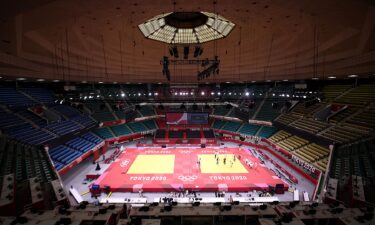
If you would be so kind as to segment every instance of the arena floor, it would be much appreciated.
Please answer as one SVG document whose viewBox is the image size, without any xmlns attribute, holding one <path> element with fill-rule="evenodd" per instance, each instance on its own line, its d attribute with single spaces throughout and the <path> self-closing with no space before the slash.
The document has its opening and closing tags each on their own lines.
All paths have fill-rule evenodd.
<svg viewBox="0 0 375 225">
<path fill-rule="evenodd" d="M 284 184 L 285 188 L 288 186 L 254 156 L 250 151 L 240 148 L 169 148 L 165 149 L 161 148 L 127 148 L 108 168 L 95 182 L 102 187 L 109 186 L 112 192 L 137 192 L 141 190 L 144 192 L 162 192 L 179 191 L 182 189 L 194 190 L 204 192 L 220 191 L 241 192 L 266 189 L 277 184 Z"/>
</svg>

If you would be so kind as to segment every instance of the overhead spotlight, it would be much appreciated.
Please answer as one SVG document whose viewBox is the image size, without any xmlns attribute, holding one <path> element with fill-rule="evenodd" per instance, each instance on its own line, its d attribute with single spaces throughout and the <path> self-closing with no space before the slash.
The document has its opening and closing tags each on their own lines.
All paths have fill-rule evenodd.
<svg viewBox="0 0 375 225">
<path fill-rule="evenodd" d="M 184 55 L 184 59 L 188 59 L 189 51 L 189 46 L 184 46 L 184 53 L 183 51 Z"/>
</svg>

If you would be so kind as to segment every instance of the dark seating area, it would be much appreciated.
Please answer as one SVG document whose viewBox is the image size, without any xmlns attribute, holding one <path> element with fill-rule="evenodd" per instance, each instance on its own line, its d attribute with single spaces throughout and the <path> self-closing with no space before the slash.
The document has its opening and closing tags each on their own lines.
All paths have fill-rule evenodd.
<svg viewBox="0 0 375 225">
<path fill-rule="evenodd" d="M 155 138 L 161 139 L 166 137 L 166 130 L 158 129 L 155 134 Z"/>
<path fill-rule="evenodd" d="M 102 142 L 102 139 L 98 137 L 92 133 L 87 133 L 79 137 L 76 137 L 64 143 L 49 150 L 50 156 L 54 162 L 55 168 L 58 170 L 60 170 L 72 162 L 85 153 L 91 150 L 96 146 Z"/>
<path fill-rule="evenodd" d="M 201 134 L 200 130 L 187 130 L 186 132 L 186 136 L 187 138 L 191 138 L 195 139 L 197 138 L 201 138 Z"/>
<path fill-rule="evenodd" d="M 48 125 L 44 128 L 58 135 L 64 135 L 83 129 L 83 126 L 81 126 L 77 123 L 70 120 L 66 120 L 66 121 L 55 122 Z"/>
<path fill-rule="evenodd" d="M 46 126 L 47 122 L 47 120 L 39 116 L 28 110 L 24 110 L 26 109 L 18 111 L 17 110 L 17 114 L 40 127 L 42 127 Z"/>
<path fill-rule="evenodd" d="M 53 104 L 55 99 L 52 92 L 50 90 L 42 88 L 22 88 L 21 91 L 31 96 L 31 97 L 39 102 L 46 104 Z"/>
<path fill-rule="evenodd" d="M 15 142 L 4 137 L 0 137 L 0 177 L 9 174 L 15 174 L 17 181 L 23 181 L 33 177 L 37 177 L 44 181 L 50 181 L 58 178 L 57 177 L 49 160 L 48 156 L 43 149 L 36 147 Z"/>
<path fill-rule="evenodd" d="M 37 102 L 36 102 L 19 92 L 15 89 L 14 88 L 0 87 L 0 104 L 2 104 L 7 105 L 7 106 L 12 108 L 17 107 L 26 107 L 31 106 L 37 104 Z"/>
<path fill-rule="evenodd" d="M 74 108 L 70 106 L 66 105 L 57 105 L 50 108 L 62 115 L 68 118 L 75 117 L 81 114 L 80 113 L 80 112 Z"/>
<path fill-rule="evenodd" d="M 172 139 L 175 138 L 180 138 L 178 139 L 184 138 L 184 132 L 182 131 L 168 131 L 168 138 Z"/>
<path fill-rule="evenodd" d="M 7 132 L 10 138 L 13 139 L 17 140 L 23 143 L 26 143 L 35 145 L 39 145 L 47 142 L 57 137 L 56 136 L 56 135 L 45 130 L 33 127 L 28 124 L 24 124 L 26 125 L 19 126 L 10 130 Z"/>
<path fill-rule="evenodd" d="M 215 136 L 213 130 L 205 130 L 203 131 L 204 137 L 204 138 L 211 139 L 211 138 L 215 138 Z"/>
<path fill-rule="evenodd" d="M 70 119 L 84 126 L 85 127 L 91 127 L 97 124 L 97 122 L 90 117 L 88 116 L 84 116 L 81 115 L 73 117 Z"/>
</svg>

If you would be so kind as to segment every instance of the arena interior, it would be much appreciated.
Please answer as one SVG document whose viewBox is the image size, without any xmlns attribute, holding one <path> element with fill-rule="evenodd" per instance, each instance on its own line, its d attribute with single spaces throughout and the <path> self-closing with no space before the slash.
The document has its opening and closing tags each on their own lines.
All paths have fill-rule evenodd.
<svg viewBox="0 0 375 225">
<path fill-rule="evenodd" d="M 172 0 L 168 1 L 156 0 L 44 0 L 22 1 L 3 1 L 0 13 L 0 224 L 77 225 L 284 225 L 341 225 L 374 224 L 375 178 L 375 2 L 371 0 Z"/>
</svg>

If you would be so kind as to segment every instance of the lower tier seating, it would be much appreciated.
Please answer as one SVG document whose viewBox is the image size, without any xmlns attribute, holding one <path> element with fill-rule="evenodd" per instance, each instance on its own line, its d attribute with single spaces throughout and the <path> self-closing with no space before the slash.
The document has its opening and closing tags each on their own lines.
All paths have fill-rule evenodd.
<svg viewBox="0 0 375 225">
<path fill-rule="evenodd" d="M 375 145 L 375 138 L 355 144 L 347 145 L 339 148 L 335 150 L 332 159 L 332 167 L 330 172 L 332 177 L 340 179 L 346 176 L 356 175 L 369 178 L 374 179 L 375 175 L 375 150 L 373 146 Z"/>
<path fill-rule="evenodd" d="M 104 127 L 100 128 L 97 128 L 94 132 L 100 137 L 104 139 L 107 139 L 115 137 L 115 134 L 111 131 L 109 127 Z"/>
<path fill-rule="evenodd" d="M 56 173 L 54 171 L 51 163 L 48 156 L 44 150 L 44 149 L 33 146 L 27 145 L 8 139 L 4 137 L 0 137 L 0 177 L 9 174 L 13 173 L 18 181 L 23 181 L 33 177 L 37 177 L 46 182 L 57 179 Z"/>
<path fill-rule="evenodd" d="M 273 135 L 273 134 L 277 132 L 278 129 L 275 127 L 262 126 L 258 132 L 258 135 L 257 136 L 264 138 L 268 138 Z"/>
<path fill-rule="evenodd" d="M 270 141 L 274 143 L 276 143 L 287 138 L 291 136 L 291 134 L 285 131 L 281 130 L 279 131 L 269 138 Z"/>
<path fill-rule="evenodd" d="M 103 141 L 93 133 L 89 132 L 79 137 L 76 137 L 68 141 L 61 145 L 59 145 L 49 150 L 49 154 L 54 163 L 56 170 L 60 170 L 81 156 L 85 153 L 95 148 L 98 144 Z"/>
<path fill-rule="evenodd" d="M 260 127 L 261 126 L 250 124 L 243 124 L 239 130 L 238 131 L 239 133 L 250 136 L 255 136 L 255 135 L 259 129 Z"/>
</svg>

